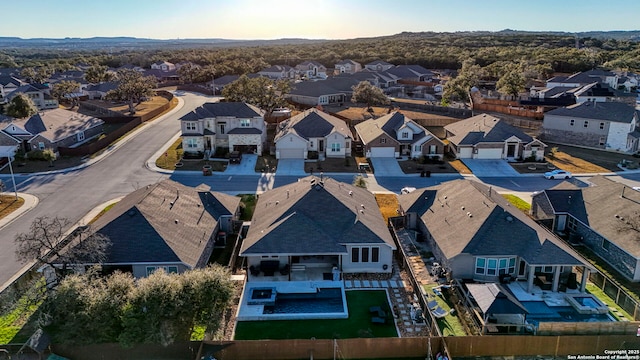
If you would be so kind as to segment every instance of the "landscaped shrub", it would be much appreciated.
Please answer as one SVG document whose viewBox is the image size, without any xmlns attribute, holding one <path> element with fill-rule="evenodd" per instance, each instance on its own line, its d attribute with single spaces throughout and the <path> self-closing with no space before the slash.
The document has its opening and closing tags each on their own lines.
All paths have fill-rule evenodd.
<svg viewBox="0 0 640 360">
<path fill-rule="evenodd" d="M 308 156 L 307 154 L 308 159 L 314 160 L 319 158 L 319 154 L 318 151 L 308 151 Z"/>
<path fill-rule="evenodd" d="M 191 151 L 185 151 L 183 155 L 183 158 L 186 159 L 201 159 L 204 157 L 204 153 L 200 151 L 193 152 Z"/>
</svg>

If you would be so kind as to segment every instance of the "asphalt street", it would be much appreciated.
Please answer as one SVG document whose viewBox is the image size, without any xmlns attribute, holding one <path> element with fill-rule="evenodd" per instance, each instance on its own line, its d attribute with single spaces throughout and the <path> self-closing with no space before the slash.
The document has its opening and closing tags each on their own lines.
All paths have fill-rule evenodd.
<svg viewBox="0 0 640 360">
<path fill-rule="evenodd" d="M 16 259 L 14 240 L 16 234 L 27 232 L 33 219 L 42 216 L 54 216 L 65 217 L 76 223 L 90 211 L 105 202 L 127 194 L 136 189 L 168 178 L 189 186 L 207 185 L 211 190 L 233 194 L 248 193 L 261 193 L 270 189 L 295 182 L 306 174 L 297 171 L 272 173 L 236 174 L 215 173 L 208 177 L 199 172 L 161 172 L 147 166 L 147 162 L 157 155 L 180 130 L 178 118 L 207 101 L 216 101 L 211 97 L 186 93 L 181 96 L 182 107 L 147 125 L 134 136 L 126 139 L 98 161 L 85 168 L 52 174 L 17 174 L 16 179 L 18 191 L 37 196 L 39 203 L 35 208 L 0 228 L 0 292 L 8 285 L 8 280 L 25 269 Z M 419 188 L 436 185 L 446 181 L 463 178 L 460 174 L 434 174 L 429 178 L 416 175 L 395 176 L 364 174 L 369 190 L 373 192 L 399 193 L 401 188 L 408 186 Z M 514 193 L 529 199 L 531 193 L 555 186 L 562 180 L 546 180 L 542 176 L 486 177 L 464 176 L 494 187 L 496 191 Z M 640 173 L 615 175 L 614 180 L 623 182 L 631 186 L 640 186 Z M 352 183 L 356 174 L 335 174 L 324 174 L 342 182 Z M 586 177 L 579 176 L 571 180 L 578 186 L 587 186 Z M 2 179 L 9 185 L 9 190 L 13 190 L 8 175 L 1 175 Z"/>
</svg>

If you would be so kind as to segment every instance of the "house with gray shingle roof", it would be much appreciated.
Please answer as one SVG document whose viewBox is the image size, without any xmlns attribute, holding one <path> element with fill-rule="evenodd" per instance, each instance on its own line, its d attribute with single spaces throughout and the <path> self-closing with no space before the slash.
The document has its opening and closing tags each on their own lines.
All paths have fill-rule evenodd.
<svg viewBox="0 0 640 360">
<path fill-rule="evenodd" d="M 58 108 L 39 112 L 28 118 L 18 119 L 10 118 L 0 122 L 0 131 L 20 140 L 23 151 L 51 149 L 56 153 L 59 147 L 71 147 L 85 142 L 102 134 L 104 121 L 98 118 Z"/>
<path fill-rule="evenodd" d="M 638 128 L 638 113 L 634 106 L 618 102 L 584 102 L 575 105 L 555 109 L 546 113 L 543 122 L 543 138 L 548 141 L 588 147 L 596 149 L 607 149 L 630 153 L 638 151 L 640 144 L 640 132 Z"/>
<path fill-rule="evenodd" d="M 555 232 L 569 239 L 572 244 L 586 246 L 626 278 L 632 281 L 640 281 L 640 244 L 639 240 L 640 218 L 640 192 L 602 176 L 597 176 L 588 180 L 593 185 L 585 188 L 578 188 L 571 184 L 564 182 L 555 187 L 536 194 L 532 197 L 531 213 L 533 217 Z"/>
<path fill-rule="evenodd" d="M 7 96 L 19 87 L 27 84 L 16 77 L 9 75 L 0 75 L 0 104 L 3 104 L 7 102 Z"/>
<path fill-rule="evenodd" d="M 250 227 L 241 247 L 240 256 L 246 257 L 250 272 L 249 281 L 290 280 L 312 280 L 333 279 L 336 271 L 347 273 L 383 273 L 388 274 L 392 272 L 392 255 L 396 247 L 376 202 L 374 195 L 365 189 L 324 177 L 310 176 L 291 184 L 276 188 L 261 194 L 256 205 Z"/>
<path fill-rule="evenodd" d="M 418 158 L 422 156 L 436 157 L 441 160 L 445 150 L 445 146 L 443 142 L 425 128 L 410 118 L 399 112 L 394 112 L 376 119 L 371 119 L 360 123 L 355 126 L 357 134 L 365 149 L 366 157 L 395 157 L 408 156 L 412 158 Z"/>
<path fill-rule="evenodd" d="M 394 67 L 395 65 L 389 63 L 381 60 L 375 60 L 375 61 L 365 64 L 365 69 L 371 70 L 372 71 L 381 72 L 385 71 Z"/>
<path fill-rule="evenodd" d="M 40 84 L 25 84 L 15 89 L 5 97 L 8 102 L 15 97 L 20 94 L 24 94 L 32 100 L 39 110 L 52 109 L 58 108 L 59 105 L 57 100 L 51 97 L 49 93 L 49 88 L 44 85 Z"/>
<path fill-rule="evenodd" d="M 326 73 L 327 69 L 324 65 L 316 61 L 305 61 L 295 66 L 296 71 L 300 77 L 308 79 L 326 79 L 327 77 Z"/>
<path fill-rule="evenodd" d="M 275 137 L 276 153 L 276 159 L 307 159 L 309 152 L 318 152 L 319 158 L 332 157 L 344 158 L 351 155 L 351 144 L 353 140 L 353 136 L 347 124 L 342 120 L 319 110 L 313 108 L 278 124 Z"/>
<path fill-rule="evenodd" d="M 119 83 L 115 81 L 106 81 L 108 82 L 103 82 L 99 84 L 91 84 L 87 86 L 83 90 L 83 94 L 87 95 L 89 99 L 105 99 L 108 92 L 114 90 L 118 87 Z"/>
<path fill-rule="evenodd" d="M 527 292 L 531 293 L 534 284 L 555 292 L 564 288 L 574 268 L 579 268 L 586 274 L 581 283 L 581 291 L 585 290 L 587 275 L 592 269 L 588 262 L 551 232 L 514 207 L 492 188 L 470 180 L 454 180 L 399 196 L 400 213 L 404 215 L 407 228 L 417 230 L 429 245 L 436 259 L 453 278 L 481 282 L 498 282 L 507 276 L 527 282 Z"/>
<path fill-rule="evenodd" d="M 185 153 L 192 153 L 213 155 L 217 148 L 226 148 L 230 151 L 240 151 L 246 153 L 253 153 L 262 154 L 264 144 L 266 140 L 266 127 L 263 111 L 252 105 L 241 102 L 207 102 L 179 119 L 181 124 L 183 147 Z"/>
<path fill-rule="evenodd" d="M 350 100 L 353 92 L 352 88 L 358 84 L 360 80 L 350 77 L 334 77 L 321 81 L 303 81 L 292 84 L 290 92 L 284 96 L 293 102 L 306 105 L 315 106 L 320 105 L 337 104 L 345 102 Z"/>
<path fill-rule="evenodd" d="M 502 159 L 511 160 L 533 158 L 537 161 L 544 159 L 544 150 L 547 145 L 539 140 L 528 135 L 498 118 L 485 114 L 481 114 L 473 117 L 455 122 L 444 127 L 449 141 L 449 151 L 459 159 Z"/>
<path fill-rule="evenodd" d="M 105 272 L 116 270 L 132 272 L 135 278 L 145 277 L 157 269 L 162 268 L 169 272 L 182 272 L 186 270 L 206 267 L 218 236 L 222 232 L 233 233 L 233 221 L 237 219 L 240 199 L 234 196 L 186 186 L 170 180 L 164 181 L 141 188 L 127 195 L 112 208 L 92 224 L 92 230 L 108 237 L 112 243 L 102 267 Z"/>
<path fill-rule="evenodd" d="M 269 67 L 258 72 L 257 74 L 268 77 L 271 79 L 279 80 L 284 79 L 295 79 L 296 75 L 296 71 L 293 67 L 286 65 L 274 65 Z"/>
<path fill-rule="evenodd" d="M 357 62 L 350 59 L 345 59 L 347 60 L 341 60 L 335 64 L 335 74 L 341 74 L 345 73 L 352 74 L 358 72 L 362 70 L 362 68 L 361 64 Z"/>
</svg>

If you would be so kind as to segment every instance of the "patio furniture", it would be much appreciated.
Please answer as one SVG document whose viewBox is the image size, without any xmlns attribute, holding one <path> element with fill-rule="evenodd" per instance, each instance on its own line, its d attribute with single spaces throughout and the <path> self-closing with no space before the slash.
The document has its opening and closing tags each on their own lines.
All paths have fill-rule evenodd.
<svg viewBox="0 0 640 360">
<path fill-rule="evenodd" d="M 546 275 L 537 275 L 534 281 L 534 283 L 538 286 L 543 290 L 551 290 L 553 285 L 552 281 L 548 280 Z"/>
<path fill-rule="evenodd" d="M 433 300 L 432 300 L 427 303 L 427 307 L 431 310 L 434 309 L 439 306 L 439 305 L 435 299 Z"/>
<path fill-rule="evenodd" d="M 371 317 L 371 322 L 375 324 L 385 324 L 386 322 L 386 318 L 379 317 L 373 316 L 375 317 Z"/>
<path fill-rule="evenodd" d="M 279 270 L 279 260 L 262 260 L 260 264 L 260 269 L 264 274 L 264 276 L 273 276 L 275 272 L 275 271 Z"/>
<path fill-rule="evenodd" d="M 448 314 L 448 312 L 446 310 L 439 306 L 435 307 L 437 308 L 431 309 L 431 312 L 435 318 L 443 318 L 447 316 Z"/>
<path fill-rule="evenodd" d="M 251 265 L 249 268 L 251 275 L 256 276 L 258 276 L 260 273 L 260 269 L 258 267 Z"/>
<path fill-rule="evenodd" d="M 369 308 L 369 312 L 372 313 L 376 313 L 378 317 L 382 318 L 386 318 L 386 312 L 379 306 L 374 306 Z"/>
</svg>

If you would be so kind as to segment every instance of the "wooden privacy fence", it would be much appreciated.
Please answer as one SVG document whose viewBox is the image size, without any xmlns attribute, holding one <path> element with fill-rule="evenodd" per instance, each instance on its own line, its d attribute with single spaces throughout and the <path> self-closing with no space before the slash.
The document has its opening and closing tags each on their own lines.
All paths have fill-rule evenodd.
<svg viewBox="0 0 640 360">
<path fill-rule="evenodd" d="M 542 336 L 545 335 L 636 335 L 639 327 L 640 327 L 640 322 L 622 322 L 614 321 L 612 322 L 540 322 L 538 325 L 537 334 Z M 640 339 L 637 339 L 638 345 L 640 348 Z"/>
<path fill-rule="evenodd" d="M 277 340 L 251 340 L 220 342 L 204 341 L 198 354 L 197 359 L 214 355 L 217 360 L 238 359 L 244 359 L 249 360 L 253 359 L 274 360 L 299 359 L 355 359 L 378 358 L 391 358 L 396 359 L 405 358 L 426 357 L 429 353 L 433 356 L 442 350 L 443 338 L 415 337 L 411 338 L 368 338 L 346 339 L 325 339 Z"/>
</svg>

